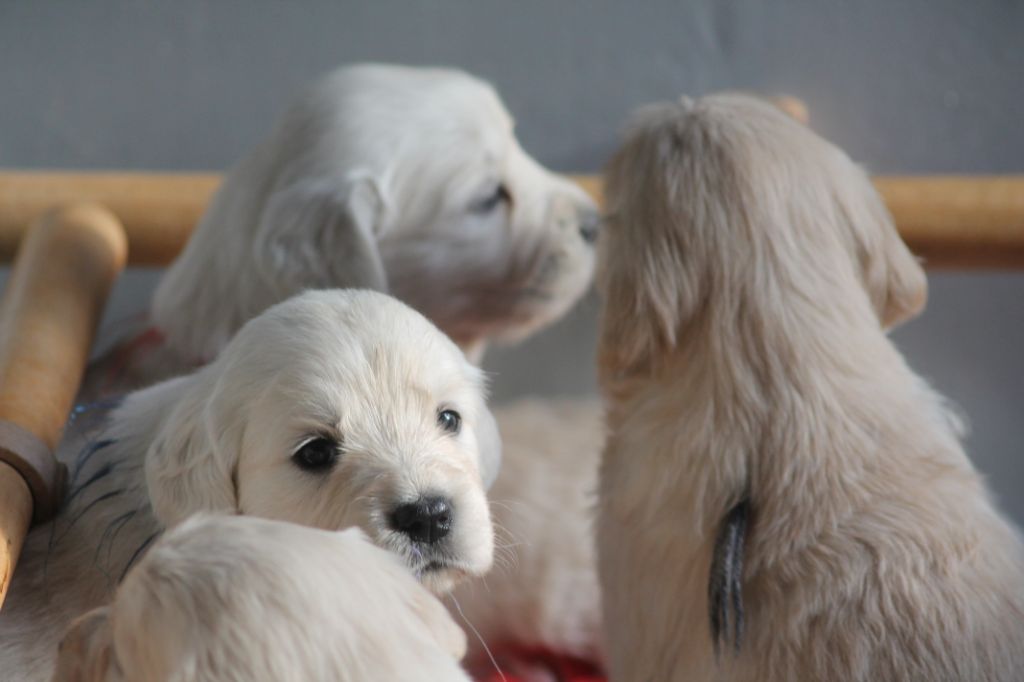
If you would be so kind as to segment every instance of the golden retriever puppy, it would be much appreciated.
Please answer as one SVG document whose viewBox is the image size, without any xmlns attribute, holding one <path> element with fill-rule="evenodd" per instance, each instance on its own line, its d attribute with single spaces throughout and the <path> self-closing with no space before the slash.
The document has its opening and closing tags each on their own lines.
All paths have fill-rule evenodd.
<svg viewBox="0 0 1024 682">
<path fill-rule="evenodd" d="M 488 339 L 516 340 L 560 317 L 589 288 L 594 262 L 593 244 L 599 224 L 595 205 L 575 183 L 542 167 L 520 147 L 513 133 L 513 120 L 491 85 L 458 70 L 364 64 L 340 68 L 303 91 L 270 135 L 230 171 L 184 250 L 162 279 L 153 300 L 149 330 L 113 348 L 91 373 L 88 395 L 110 394 L 149 383 L 213 359 L 241 325 L 271 305 L 309 288 L 356 287 L 388 292 L 425 314 L 477 361 Z"/>
<path fill-rule="evenodd" d="M 249 517 L 200 515 L 169 531 L 125 577 L 112 602 L 77 619 L 60 646 L 54 682 L 118 682 L 132 680 L 155 682 L 362 682 L 370 680 L 441 682 L 470 682 L 457 663 L 465 651 L 465 636 L 438 600 L 416 581 L 394 555 L 372 545 L 358 529 L 331 532 Z"/>
<path fill-rule="evenodd" d="M 497 429 L 484 401 L 483 376 L 447 337 L 413 309 L 383 294 L 357 290 L 310 292 L 271 308 L 243 327 L 216 361 L 196 372 L 128 395 L 70 467 L 70 489 L 62 512 L 54 521 L 31 531 L 0 619 L 0 670 L 16 680 L 48 679 L 56 639 L 72 617 L 105 603 L 122 575 L 163 530 L 200 511 L 251 515 L 333 530 L 357 525 L 378 545 L 397 554 L 428 588 L 442 593 L 463 577 L 484 574 L 492 564 L 493 533 L 484 490 L 495 478 L 501 453 Z"/>
<path fill-rule="evenodd" d="M 920 311 L 927 295 L 923 271 L 901 241 L 868 176 L 839 150 L 767 104 L 745 96 L 725 94 L 644 109 L 608 170 L 609 221 L 599 250 L 598 285 L 604 298 L 599 347 L 600 380 L 606 397 L 608 440 L 601 461 L 597 545 L 612 680 L 625 681 L 718 680 L 739 681 L 1019 681 L 1024 670 L 1024 554 L 1018 533 L 1000 516 L 960 444 L 957 426 L 940 396 L 910 370 L 884 330 Z"/>
</svg>

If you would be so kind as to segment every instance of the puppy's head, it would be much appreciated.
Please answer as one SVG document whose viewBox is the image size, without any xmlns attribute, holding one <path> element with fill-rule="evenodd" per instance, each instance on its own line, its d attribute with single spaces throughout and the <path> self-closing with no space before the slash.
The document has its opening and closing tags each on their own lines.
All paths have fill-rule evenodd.
<svg viewBox="0 0 1024 682">
<path fill-rule="evenodd" d="M 374 93 L 386 88 L 391 105 L 407 112 L 380 186 L 390 210 L 380 236 L 380 248 L 391 293 L 422 311 L 463 347 L 488 338 L 518 339 L 562 315 L 589 285 L 593 267 L 593 246 L 598 226 L 596 206 L 575 183 L 549 172 L 524 151 L 514 135 L 513 120 L 490 85 L 458 71 L 369 67 L 357 73 L 358 89 Z"/>
<path fill-rule="evenodd" d="M 158 518 L 169 526 L 199 510 L 226 510 L 330 529 L 358 525 L 378 544 L 399 554 L 432 590 L 445 590 L 460 576 L 481 574 L 491 566 L 493 537 L 484 491 L 496 476 L 501 449 L 496 425 L 485 404 L 483 378 L 452 342 L 419 314 L 390 297 L 366 290 L 310 292 L 274 307 L 245 326 L 216 362 L 194 375 L 151 446 L 146 465 L 151 498 Z"/>
<path fill-rule="evenodd" d="M 623 145 L 609 164 L 606 189 L 609 217 L 599 248 L 598 286 L 605 298 L 601 355 L 603 368 L 624 370 L 660 349 L 671 348 L 693 318 L 708 311 L 732 320 L 754 301 L 784 307 L 788 299 L 817 300 L 825 297 L 866 302 L 883 327 L 890 327 L 920 312 L 926 296 L 925 273 L 898 236 L 889 213 L 866 174 L 841 151 L 768 103 L 750 96 L 726 94 L 648 107 L 639 111 Z"/>
<path fill-rule="evenodd" d="M 355 287 L 388 291 L 426 315 L 463 348 L 477 347 L 488 339 L 521 337 L 561 316 L 590 286 L 598 221 L 595 205 L 576 184 L 545 169 L 522 150 L 514 135 L 513 122 L 491 85 L 458 71 L 368 64 L 344 68 L 329 75 L 300 96 L 268 141 L 233 169 L 183 253 L 163 279 L 154 299 L 153 316 L 175 347 L 193 357 L 214 358 L 235 329 L 273 303 L 310 288 Z"/>
</svg>

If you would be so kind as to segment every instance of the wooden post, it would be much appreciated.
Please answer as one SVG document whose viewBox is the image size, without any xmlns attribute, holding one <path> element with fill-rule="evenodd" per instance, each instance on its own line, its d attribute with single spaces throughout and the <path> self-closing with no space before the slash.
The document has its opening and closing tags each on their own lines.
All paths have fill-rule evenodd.
<svg viewBox="0 0 1024 682">
<path fill-rule="evenodd" d="M 74 205 L 45 214 L 24 236 L 0 304 L 0 605 L 5 595 L 31 520 L 44 521 L 56 513 L 62 497 L 63 469 L 53 457 L 72 406 L 106 298 L 127 257 L 127 238 L 118 220 L 108 211 L 96 205 Z"/>
</svg>

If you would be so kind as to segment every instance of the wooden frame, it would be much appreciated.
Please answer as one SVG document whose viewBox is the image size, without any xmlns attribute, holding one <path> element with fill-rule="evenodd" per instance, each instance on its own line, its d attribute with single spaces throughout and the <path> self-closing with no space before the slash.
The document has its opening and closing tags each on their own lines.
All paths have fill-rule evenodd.
<svg viewBox="0 0 1024 682">
<path fill-rule="evenodd" d="M 44 172 L 0 171 L 0 262 L 10 262 L 22 235 L 31 221 L 54 205 L 87 200 L 105 205 L 122 221 L 129 238 L 129 264 L 141 266 L 165 266 L 180 252 L 220 181 L 218 173 Z M 931 268 L 1024 268 L 1024 175 L 1001 176 L 878 176 L 875 181 L 908 245 Z M 602 185 L 598 176 L 575 176 L 579 183 L 600 202 Z"/>
</svg>

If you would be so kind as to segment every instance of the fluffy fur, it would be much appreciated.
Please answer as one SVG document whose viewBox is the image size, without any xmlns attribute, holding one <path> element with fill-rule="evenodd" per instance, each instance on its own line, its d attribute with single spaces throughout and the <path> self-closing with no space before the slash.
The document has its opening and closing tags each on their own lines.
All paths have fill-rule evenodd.
<svg viewBox="0 0 1024 682">
<path fill-rule="evenodd" d="M 601 638 L 601 612 L 591 518 L 595 501 L 599 452 L 604 439 L 599 403 L 595 400 L 543 400 L 531 399 L 494 409 L 503 439 L 502 471 L 488 493 L 496 535 L 496 566 L 486 577 L 462 582 L 453 593 L 455 620 L 472 624 L 493 652 L 543 650 L 599 662 L 604 659 Z M 478 638 L 470 636 L 467 663 L 475 669 L 485 671 L 492 665 Z"/>
<path fill-rule="evenodd" d="M 284 682 L 389 680 L 443 682 L 470 682 L 456 662 L 465 651 L 465 637 L 435 597 L 419 584 L 392 554 L 371 545 L 358 529 L 330 532 L 248 517 L 194 517 L 167 533 L 127 575 L 111 604 L 78 618 L 61 644 L 54 682 L 119 682 L 130 680 L 157 682 Z"/>
<path fill-rule="evenodd" d="M 920 311 L 926 297 L 923 271 L 907 250 L 866 174 L 837 149 L 767 104 L 739 95 L 720 95 L 645 109 L 608 169 L 609 221 L 599 250 L 598 285 L 604 296 L 599 357 L 609 433 L 601 464 L 597 539 L 612 678 L 619 681 L 678 680 L 781 681 L 798 680 L 1018 681 L 1024 668 L 1024 564 L 1019 536 L 999 514 L 960 445 L 957 428 L 942 399 L 910 370 L 884 330 Z M 747 623 L 738 649 L 714 653 L 709 626 L 709 569 L 723 519 L 746 498 L 750 509 L 740 587 Z"/>
<path fill-rule="evenodd" d="M 515 340 L 560 317 L 586 290 L 592 276 L 597 219 L 596 207 L 576 184 L 543 168 L 518 146 L 511 117 L 490 85 L 460 71 L 366 64 L 341 68 L 305 89 L 269 136 L 230 171 L 183 252 L 161 280 L 152 304 L 152 321 L 166 338 L 134 355 L 131 341 L 116 346 L 92 373 L 90 394 L 111 393 L 148 384 L 214 358 L 240 326 L 264 309 L 306 289 L 355 287 L 386 291 L 422 312 L 477 360 L 488 339 Z"/>
<path fill-rule="evenodd" d="M 254 515 L 328 529 L 358 526 L 377 544 L 397 554 L 432 590 L 443 592 L 463 577 L 485 573 L 492 563 L 493 535 L 484 489 L 496 476 L 501 451 L 496 425 L 484 402 L 482 372 L 468 363 L 458 348 L 426 319 L 400 302 L 379 293 L 352 290 L 311 292 L 274 307 L 246 325 L 216 361 L 195 373 L 129 395 L 70 465 L 72 487 L 59 518 L 31 531 L 0 619 L 0 670 L 15 680 L 46 679 L 57 638 L 71 618 L 105 602 L 129 565 L 142 554 L 160 531 L 199 511 Z M 428 496 L 441 496 L 451 501 L 450 531 L 441 541 L 427 545 L 396 529 L 392 516 L 401 505 Z M 294 455 L 312 438 L 330 439 L 338 456 L 334 465 L 313 472 L 299 467 Z M 453 434 L 438 421 L 441 409 L 461 413 L 461 428 Z"/>
</svg>

